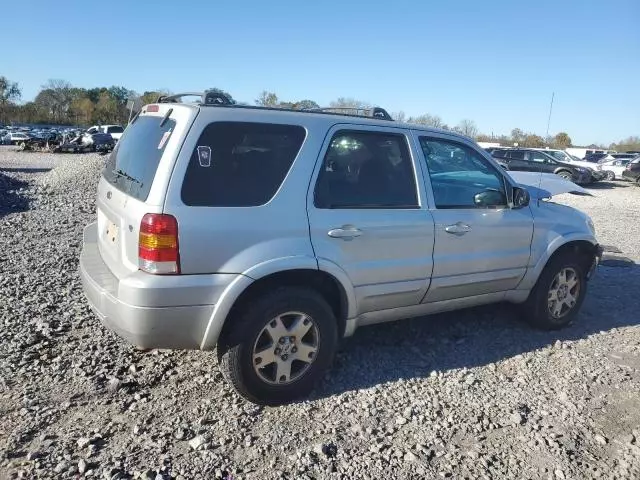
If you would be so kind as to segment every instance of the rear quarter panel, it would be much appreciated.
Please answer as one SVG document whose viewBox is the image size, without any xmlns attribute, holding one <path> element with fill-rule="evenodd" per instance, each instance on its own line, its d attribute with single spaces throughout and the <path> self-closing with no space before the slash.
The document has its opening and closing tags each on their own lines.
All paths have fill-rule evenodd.
<svg viewBox="0 0 640 480">
<path fill-rule="evenodd" d="M 307 119 L 281 116 L 269 111 L 250 111 L 207 107 L 202 109 L 186 139 L 170 181 L 163 211 L 178 218 L 181 271 L 186 274 L 227 273 L 241 273 L 256 278 L 284 269 L 318 267 L 310 241 L 306 204 L 306 197 L 312 172 L 327 128 L 311 116 Z M 306 137 L 298 154 L 275 196 L 265 205 L 254 207 L 197 207 L 185 205 L 181 197 L 182 183 L 192 154 L 203 130 L 207 125 L 216 121 L 263 122 L 302 126 L 306 131 Z"/>
</svg>

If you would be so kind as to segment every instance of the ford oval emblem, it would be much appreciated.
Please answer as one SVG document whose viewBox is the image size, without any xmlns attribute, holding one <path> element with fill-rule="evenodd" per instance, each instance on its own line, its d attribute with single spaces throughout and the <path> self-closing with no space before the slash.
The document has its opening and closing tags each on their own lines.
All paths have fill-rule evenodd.
<svg viewBox="0 0 640 480">
<path fill-rule="evenodd" d="M 111 199 L 112 195 L 111 191 L 108 191 L 106 197 L 107 195 L 107 199 Z"/>
</svg>

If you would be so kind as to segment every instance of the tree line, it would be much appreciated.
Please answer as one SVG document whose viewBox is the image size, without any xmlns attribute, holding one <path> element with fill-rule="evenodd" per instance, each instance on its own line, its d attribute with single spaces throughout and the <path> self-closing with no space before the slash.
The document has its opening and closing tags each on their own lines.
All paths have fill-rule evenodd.
<svg viewBox="0 0 640 480">
<path fill-rule="evenodd" d="M 88 89 L 74 86 L 69 81 L 54 79 L 47 81 L 33 100 L 20 104 L 21 90 L 18 84 L 0 75 L 0 124 L 20 123 L 33 124 L 87 125 L 100 124 L 127 124 L 130 114 L 129 101 L 134 101 L 136 106 L 156 102 L 159 96 L 168 94 L 171 92 L 152 90 L 139 93 L 122 86 L 100 87 Z M 464 119 L 454 126 L 447 125 L 439 115 L 425 113 L 417 116 L 408 116 L 402 111 L 390 113 L 394 119 L 401 122 L 413 123 L 457 132 L 483 142 L 498 142 L 503 145 L 517 144 L 523 147 L 549 147 L 562 149 L 572 146 L 572 140 L 565 131 L 546 138 L 514 128 L 509 135 L 494 136 L 481 133 L 473 120 Z M 283 100 L 275 92 L 264 91 L 253 101 L 257 105 L 276 108 L 308 109 L 319 108 L 318 104 L 311 99 L 293 100 Z M 373 107 L 370 103 L 352 98 L 341 97 L 330 103 L 330 107 L 365 108 Z M 634 136 L 612 144 L 608 148 L 623 151 L 628 150 L 640 150 L 640 137 Z M 588 147 L 607 148 L 602 145 L 593 144 Z M 234 102 L 233 98 L 225 92 L 218 89 L 212 89 L 224 93 Z"/>
</svg>

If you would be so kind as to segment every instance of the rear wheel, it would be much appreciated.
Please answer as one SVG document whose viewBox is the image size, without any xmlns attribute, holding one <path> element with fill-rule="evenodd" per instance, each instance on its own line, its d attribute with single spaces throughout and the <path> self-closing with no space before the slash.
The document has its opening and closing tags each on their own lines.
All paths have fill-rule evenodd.
<svg viewBox="0 0 640 480">
<path fill-rule="evenodd" d="M 615 180 L 615 173 L 612 171 L 607 171 L 606 174 L 606 180 L 611 181 Z"/>
<path fill-rule="evenodd" d="M 562 328 L 571 322 L 577 314 L 581 306 L 585 296 L 587 284 L 584 258 L 574 252 L 564 252 L 552 258 L 544 269 L 524 306 L 526 314 L 531 324 L 541 329 L 550 330 Z"/>
<path fill-rule="evenodd" d="M 283 287 L 252 300 L 231 330 L 221 339 L 218 349 L 220 369 L 227 380 L 241 396 L 254 403 L 269 405 L 285 404 L 309 394 L 332 361 L 338 342 L 337 322 L 332 310 L 322 296 L 310 289 L 295 287 Z"/>
<path fill-rule="evenodd" d="M 567 180 L 571 181 L 572 179 L 572 175 L 570 172 L 566 171 L 561 171 L 556 174 L 558 175 L 564 179 Z"/>
</svg>

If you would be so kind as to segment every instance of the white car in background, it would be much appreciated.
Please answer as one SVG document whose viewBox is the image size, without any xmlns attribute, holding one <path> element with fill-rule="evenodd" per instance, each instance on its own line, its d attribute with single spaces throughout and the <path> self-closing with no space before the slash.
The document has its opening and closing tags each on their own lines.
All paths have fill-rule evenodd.
<svg viewBox="0 0 640 480">
<path fill-rule="evenodd" d="M 9 145 L 16 145 L 22 142 L 28 141 L 30 138 L 30 136 L 24 133 L 20 132 L 8 132 L 2 139 L 2 144 Z"/>
<path fill-rule="evenodd" d="M 609 160 L 599 164 L 607 175 L 606 180 L 627 180 L 627 178 L 623 177 L 623 172 L 631 161 L 638 157 L 632 158 L 621 158 Z"/>
<path fill-rule="evenodd" d="M 93 126 L 86 131 L 91 134 L 98 133 L 103 133 L 110 134 L 113 139 L 117 142 L 120 138 L 124 131 L 124 127 L 117 125 L 96 125 L 98 126 Z"/>
</svg>

